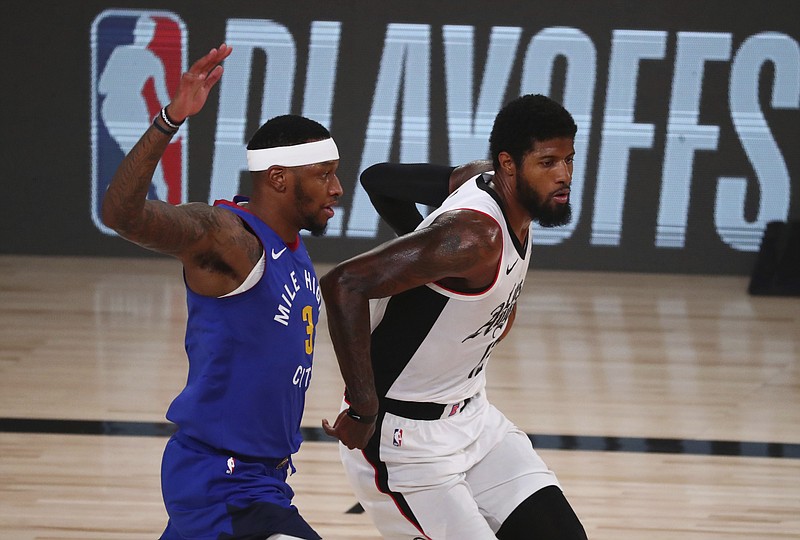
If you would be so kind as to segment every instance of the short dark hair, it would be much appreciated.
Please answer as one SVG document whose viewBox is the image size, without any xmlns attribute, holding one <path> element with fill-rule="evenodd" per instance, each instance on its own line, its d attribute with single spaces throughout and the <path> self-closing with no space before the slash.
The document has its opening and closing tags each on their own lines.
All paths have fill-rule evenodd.
<svg viewBox="0 0 800 540">
<path fill-rule="evenodd" d="M 499 167 L 499 153 L 505 151 L 513 158 L 517 166 L 521 166 L 524 155 L 531 150 L 535 142 L 565 137 L 574 139 L 577 127 L 570 113 L 561 105 L 548 97 L 538 94 L 528 94 L 519 97 L 508 103 L 496 116 L 489 140 L 491 155 L 495 169 Z"/>
<path fill-rule="evenodd" d="M 327 139 L 331 137 L 329 131 L 316 121 L 297 115 L 282 115 L 273 118 L 264 123 L 253 135 L 247 145 L 247 150 L 253 150 L 300 144 L 308 142 Z"/>
</svg>

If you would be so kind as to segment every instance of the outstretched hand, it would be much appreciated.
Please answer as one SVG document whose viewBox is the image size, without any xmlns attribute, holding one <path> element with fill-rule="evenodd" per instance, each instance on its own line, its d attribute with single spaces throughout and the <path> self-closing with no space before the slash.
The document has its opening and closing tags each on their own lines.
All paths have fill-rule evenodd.
<svg viewBox="0 0 800 540">
<path fill-rule="evenodd" d="M 349 449 L 364 449 L 375 431 L 375 423 L 364 423 L 358 422 L 348 416 L 346 410 L 340 412 L 332 427 L 326 419 L 322 419 L 322 426 L 326 434 L 339 440 Z"/>
<path fill-rule="evenodd" d="M 223 43 L 219 48 L 215 48 L 194 63 L 188 71 L 182 74 L 177 92 L 168 108 L 169 117 L 176 122 L 180 123 L 187 117 L 198 113 L 204 106 L 211 88 L 220 80 L 224 69 L 220 63 L 231 54 L 232 48 Z"/>
</svg>

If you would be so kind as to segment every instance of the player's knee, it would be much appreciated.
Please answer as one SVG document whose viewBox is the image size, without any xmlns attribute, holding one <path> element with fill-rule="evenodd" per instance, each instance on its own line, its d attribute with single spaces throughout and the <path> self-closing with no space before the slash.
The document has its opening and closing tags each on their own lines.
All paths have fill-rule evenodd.
<svg viewBox="0 0 800 540">
<path fill-rule="evenodd" d="M 516 508 L 503 523 L 497 534 L 498 540 L 520 540 L 534 538 L 541 540 L 586 540 L 587 536 L 583 527 L 578 518 L 561 491 L 557 486 L 548 486 L 531 495 Z"/>
</svg>

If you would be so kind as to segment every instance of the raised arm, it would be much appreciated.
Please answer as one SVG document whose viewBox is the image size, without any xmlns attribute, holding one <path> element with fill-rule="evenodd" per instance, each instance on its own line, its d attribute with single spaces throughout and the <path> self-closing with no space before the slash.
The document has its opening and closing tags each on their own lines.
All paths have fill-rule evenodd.
<svg viewBox="0 0 800 540">
<path fill-rule="evenodd" d="M 205 204 L 191 204 L 176 206 L 160 201 L 148 200 L 146 196 L 156 167 L 176 130 L 159 116 L 120 164 L 110 184 L 103 200 L 102 213 L 103 222 L 123 237 L 146 248 L 180 257 L 192 246 L 196 244 L 214 224 L 209 217 L 213 211 Z M 224 44 L 217 49 L 213 49 L 192 65 L 188 72 L 182 75 L 177 93 L 171 103 L 166 107 L 167 121 L 177 125 L 201 110 L 206 102 L 209 92 L 222 75 L 221 62 L 230 55 L 232 49 Z"/>
<path fill-rule="evenodd" d="M 370 352 L 370 325 L 369 300 L 394 295 L 431 282 L 438 282 L 449 288 L 465 290 L 487 287 L 493 281 L 502 249 L 502 234 L 498 223 L 483 214 L 468 210 L 455 210 L 441 215 L 429 226 L 393 240 L 338 265 L 320 279 L 320 285 L 325 302 L 330 333 L 352 409 L 359 415 L 368 417 L 377 413 L 379 404 L 374 383 Z M 374 430 L 374 424 L 356 422 L 343 411 L 332 427 L 323 419 L 323 427 L 328 434 L 338 438 L 349 448 L 364 448 Z"/>
<path fill-rule="evenodd" d="M 374 207 L 383 220 L 400 236 L 414 230 L 424 218 L 416 208 L 417 203 L 435 207 L 439 207 L 448 195 L 467 180 L 480 173 L 492 170 L 491 161 L 480 160 L 456 167 L 428 164 L 406 164 L 382 163 L 371 166 L 362 173 L 360 180 Z"/>
</svg>

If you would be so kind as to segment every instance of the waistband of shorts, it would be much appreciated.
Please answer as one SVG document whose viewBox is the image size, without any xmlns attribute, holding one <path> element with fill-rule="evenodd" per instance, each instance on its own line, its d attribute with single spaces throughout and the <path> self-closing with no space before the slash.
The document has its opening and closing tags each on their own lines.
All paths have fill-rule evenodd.
<svg viewBox="0 0 800 540">
<path fill-rule="evenodd" d="M 228 450 L 220 449 L 215 448 L 180 431 L 174 433 L 173 437 L 181 443 L 194 450 L 210 454 L 217 454 L 222 456 L 231 457 L 242 462 L 259 463 L 275 469 L 282 469 L 291 466 L 291 456 L 279 458 L 266 458 L 235 453 Z"/>
<path fill-rule="evenodd" d="M 381 407 L 383 411 L 406 418 L 418 420 L 435 420 L 444 419 L 455 415 L 461 412 L 472 399 L 471 397 L 456 403 L 444 404 L 429 402 L 414 402 L 397 400 L 390 398 L 383 398 L 381 401 Z"/>
</svg>

